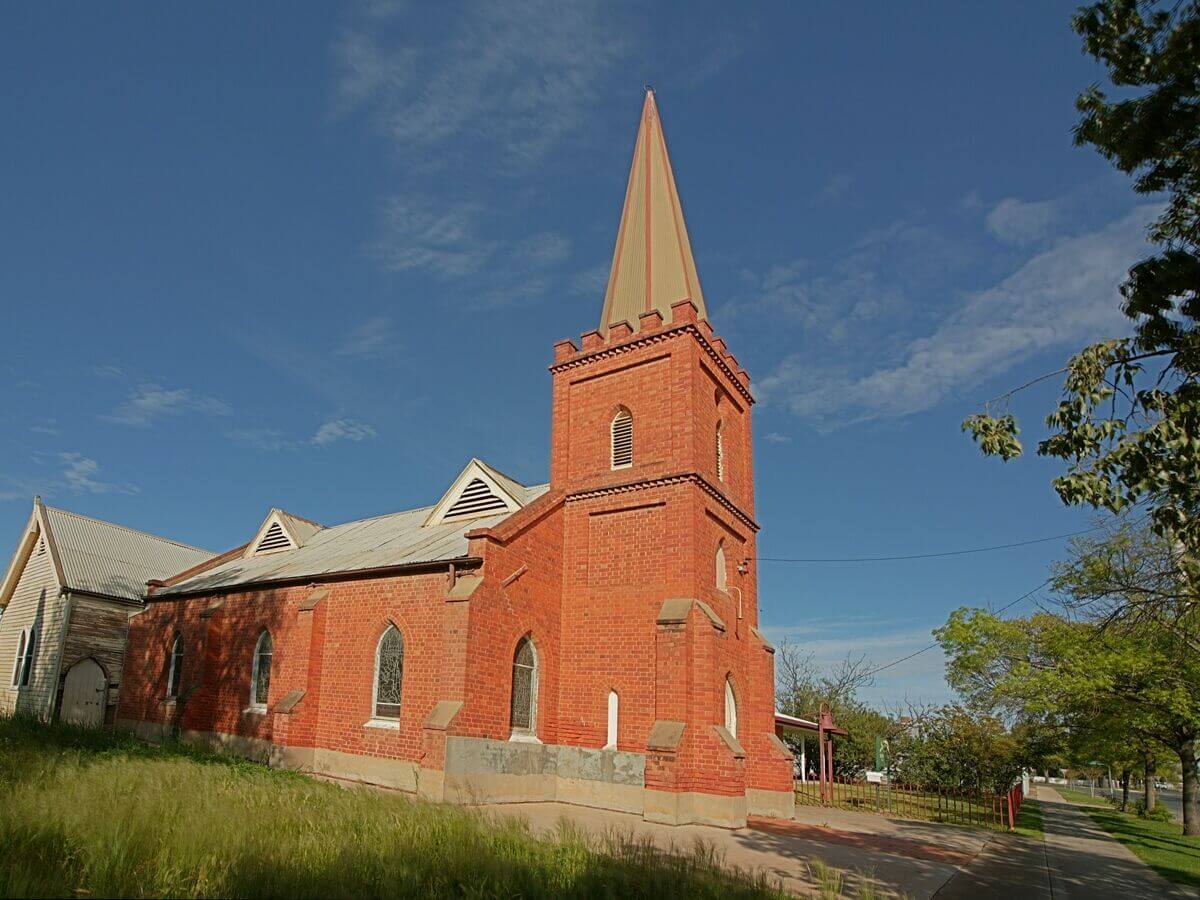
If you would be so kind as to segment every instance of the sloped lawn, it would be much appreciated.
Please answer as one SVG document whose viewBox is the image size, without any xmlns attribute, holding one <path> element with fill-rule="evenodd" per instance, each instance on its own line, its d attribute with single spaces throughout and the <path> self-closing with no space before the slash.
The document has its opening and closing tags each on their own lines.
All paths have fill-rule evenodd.
<svg viewBox="0 0 1200 900">
<path fill-rule="evenodd" d="M 122 734 L 43 725 L 19 719 L 0 719 L 0 896 L 365 897 L 425 896 L 510 897 L 776 897 L 782 894 L 765 879 L 725 867 L 712 849 L 699 844 L 670 855 L 628 835 L 611 834 L 600 841 L 563 828 L 550 839 L 536 838 L 520 820 L 430 804 L 369 790 L 352 790 L 180 745 L 148 746 Z"/>
</svg>

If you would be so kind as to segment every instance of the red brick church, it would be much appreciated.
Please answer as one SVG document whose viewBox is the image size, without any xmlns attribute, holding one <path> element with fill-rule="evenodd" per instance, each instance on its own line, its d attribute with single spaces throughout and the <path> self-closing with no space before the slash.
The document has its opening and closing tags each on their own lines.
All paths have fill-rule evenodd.
<svg viewBox="0 0 1200 900">
<path fill-rule="evenodd" d="M 758 630 L 750 378 L 710 326 L 653 92 L 646 94 L 599 328 L 554 346 L 549 484 L 525 487 L 475 458 L 433 506 L 330 527 L 273 509 L 247 544 L 163 582 L 152 582 L 145 610 L 131 618 L 117 719 L 149 738 L 172 732 L 286 766 L 460 803 L 550 800 L 635 812 L 657 822 L 742 825 L 748 813 L 791 817 L 792 757 L 774 733 L 773 649 Z"/>
</svg>

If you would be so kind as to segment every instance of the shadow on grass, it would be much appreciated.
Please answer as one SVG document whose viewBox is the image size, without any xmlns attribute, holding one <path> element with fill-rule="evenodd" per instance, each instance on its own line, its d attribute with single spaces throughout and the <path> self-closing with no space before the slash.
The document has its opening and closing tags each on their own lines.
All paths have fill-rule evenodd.
<svg viewBox="0 0 1200 900">
<path fill-rule="evenodd" d="M 730 867 L 710 844 L 670 853 L 628 832 L 595 838 L 564 825 L 548 837 L 537 837 L 523 821 L 366 791 L 355 791 L 177 744 L 145 746 L 123 735 L 0 719 L 0 773 L 21 772 L 0 779 L 0 896 L 378 897 L 419 896 L 754 898 L 783 896 L 771 878 Z"/>
<path fill-rule="evenodd" d="M 1099 826 L 1129 848 L 1141 859 L 1166 878 L 1174 882 L 1200 887 L 1200 838 L 1183 836 L 1181 824 L 1143 819 L 1115 809 L 1089 806 L 1084 810 Z"/>
</svg>

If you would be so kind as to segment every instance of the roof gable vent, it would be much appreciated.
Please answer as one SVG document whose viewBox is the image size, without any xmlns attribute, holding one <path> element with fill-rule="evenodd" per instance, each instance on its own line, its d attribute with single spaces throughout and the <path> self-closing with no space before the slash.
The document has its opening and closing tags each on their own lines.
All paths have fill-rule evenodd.
<svg viewBox="0 0 1200 900">
<path fill-rule="evenodd" d="M 495 512 L 507 510 L 509 506 L 505 500 L 499 496 L 480 478 L 475 478 L 468 483 L 457 500 L 449 508 L 444 515 L 444 519 L 456 518 L 462 516 L 480 516 Z"/>
<path fill-rule="evenodd" d="M 526 503 L 526 490 L 523 486 L 477 459 L 472 459 L 433 509 L 425 522 L 425 526 L 434 526 L 451 521 L 458 522 L 470 519 L 516 512 Z"/>
<path fill-rule="evenodd" d="M 284 531 L 281 524 L 277 521 L 272 523 L 265 534 L 256 546 L 255 553 L 262 553 L 288 549 L 292 548 L 292 542 Z"/>
</svg>

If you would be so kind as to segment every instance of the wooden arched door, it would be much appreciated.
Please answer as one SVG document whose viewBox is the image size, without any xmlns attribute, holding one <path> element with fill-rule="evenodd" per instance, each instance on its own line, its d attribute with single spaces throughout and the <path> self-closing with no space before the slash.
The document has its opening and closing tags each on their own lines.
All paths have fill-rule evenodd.
<svg viewBox="0 0 1200 900">
<path fill-rule="evenodd" d="M 103 723 L 105 703 L 107 691 L 107 679 L 102 668 L 92 659 L 88 658 L 73 665 L 66 675 L 63 693 L 60 718 L 66 723 L 91 727 L 99 727 Z"/>
</svg>

